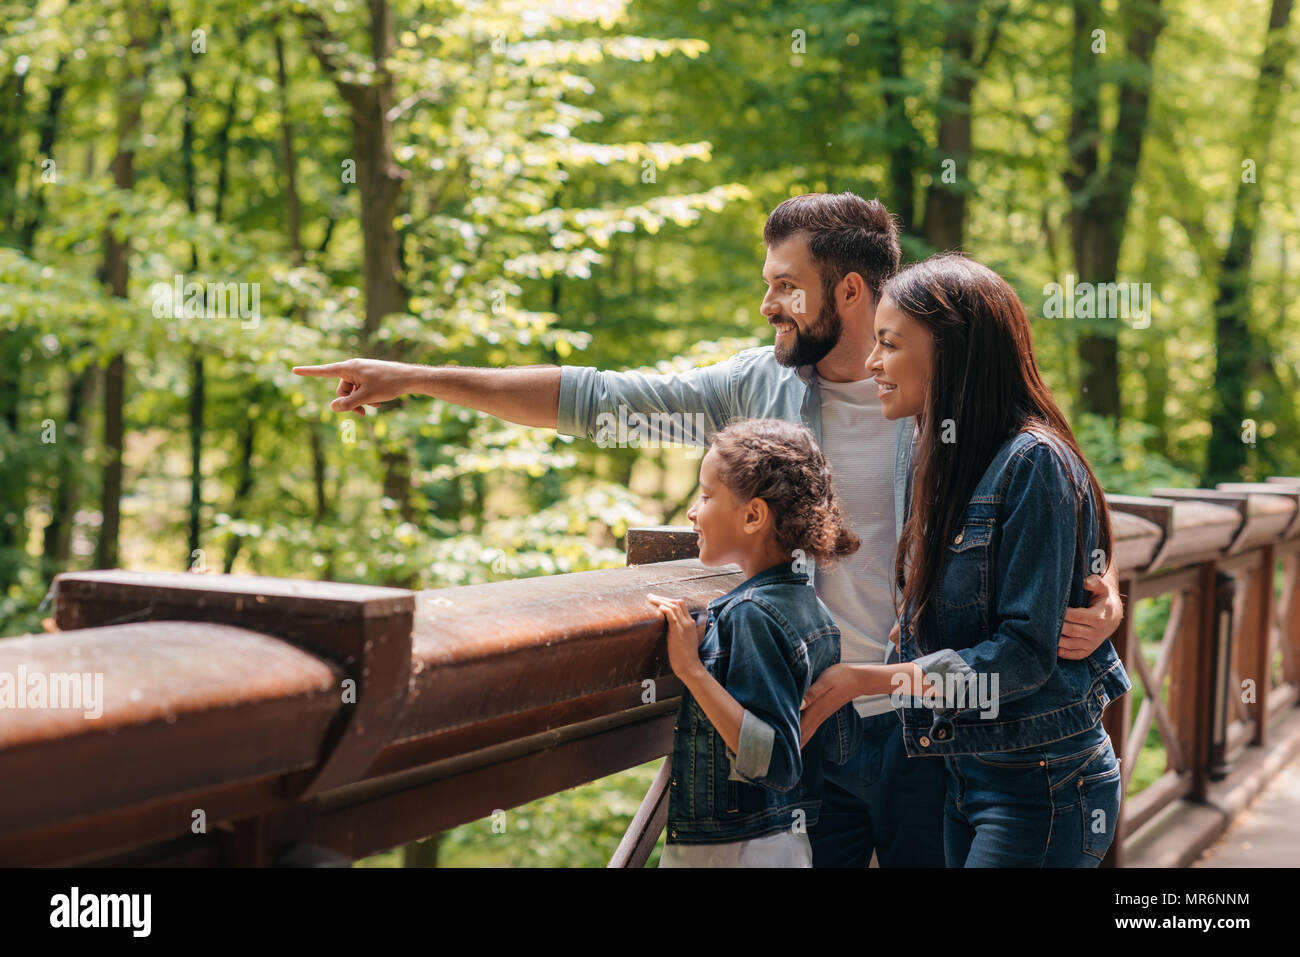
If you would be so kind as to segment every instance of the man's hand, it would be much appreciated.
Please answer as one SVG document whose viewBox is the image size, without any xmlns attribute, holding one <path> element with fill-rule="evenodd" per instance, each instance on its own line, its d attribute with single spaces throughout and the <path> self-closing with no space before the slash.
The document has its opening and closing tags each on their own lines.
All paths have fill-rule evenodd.
<svg viewBox="0 0 1300 957">
<path fill-rule="evenodd" d="M 336 377 L 340 379 L 336 392 L 337 397 L 330 405 L 331 410 L 338 412 L 356 411 L 358 415 L 365 416 L 363 405 L 370 405 L 377 408 L 380 403 L 394 399 L 411 391 L 411 366 L 401 363 L 361 358 L 352 359 L 318 366 L 295 366 L 292 371 L 298 375 L 312 377 Z"/>
<path fill-rule="evenodd" d="M 1079 660 L 1088 657 L 1117 629 L 1123 618 L 1123 605 L 1119 590 L 1117 573 L 1112 562 L 1104 576 L 1091 575 L 1084 582 L 1085 587 L 1094 597 L 1087 608 L 1067 608 L 1057 656 L 1064 659 Z"/>
</svg>

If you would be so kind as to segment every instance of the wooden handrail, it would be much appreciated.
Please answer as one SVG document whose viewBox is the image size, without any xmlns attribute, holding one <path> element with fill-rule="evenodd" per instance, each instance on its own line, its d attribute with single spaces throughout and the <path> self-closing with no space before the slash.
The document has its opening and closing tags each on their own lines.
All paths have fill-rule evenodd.
<svg viewBox="0 0 1300 957">
<path fill-rule="evenodd" d="M 55 587 L 57 633 L 0 640 L 0 699 L 19 673 L 53 685 L 60 675 L 102 677 L 95 717 L 42 702 L 0 713 L 0 780 L 23 781 L 25 787 L 0 789 L 0 864 L 121 863 L 264 864 L 334 855 L 355 859 L 668 754 L 681 688 L 667 666 L 661 619 L 644 598 L 648 591 L 683 597 L 696 609 L 741 582 L 739 568 L 702 566 L 690 528 L 629 529 L 629 567 L 421 592 L 261 577 L 99 571 L 59 575 Z M 1170 802 L 1207 795 L 1210 699 L 1228 700 L 1226 766 L 1300 698 L 1300 534 L 1300 479 L 1206 490 L 1167 490 L 1148 498 L 1108 496 L 1114 515 L 1114 559 L 1127 600 L 1171 593 L 1178 607 L 1153 670 L 1136 667 L 1130 615 L 1115 642 L 1137 679 L 1172 675 L 1169 709 L 1144 716 L 1176 739 L 1169 750 L 1176 767 L 1125 807 L 1130 821 L 1149 822 Z M 613 863 L 643 865 L 662 829 L 668 763 Z M 1117 749 L 1130 765 L 1141 745 L 1123 707 L 1106 714 Z M 1233 704 L 1231 682 L 1246 677 L 1266 685 L 1254 710 Z M 1286 562 L 1288 584 L 1279 604 L 1272 600 L 1273 561 Z M 1214 592 L 1221 571 L 1238 583 L 1227 608 Z M 1275 681 L 1267 669 L 1275 649 L 1284 652 L 1284 674 Z M 1219 617 L 1235 612 L 1230 629 L 1220 634 Z"/>
<path fill-rule="evenodd" d="M 70 661 L 104 674 L 108 707 L 97 721 L 33 711 L 21 726 L 11 722 L 0 756 L 0 778 L 43 780 L 34 770 L 66 744 L 77 759 L 62 763 L 56 795 L 41 786 L 0 798 L 0 863 L 32 863 L 100 859 L 146 837 L 156 843 L 190 834 L 192 811 L 223 820 L 276 818 L 280 830 L 222 841 L 215 859 L 268 863 L 286 847 L 328 833 L 335 849 L 360 857 L 619 770 L 632 754 L 647 760 L 667 752 L 680 686 L 667 667 L 661 618 L 644 597 L 650 591 L 685 598 L 696 609 L 740 582 L 740 572 L 680 561 L 633 569 L 615 569 L 421 592 L 240 576 L 96 572 L 58 576 L 55 620 L 68 631 L 0 642 L 0 674 L 43 649 L 31 671 Z M 355 819 L 407 790 L 446 792 L 446 781 L 469 775 L 491 782 L 492 798 L 403 806 L 364 832 Z M 165 757 L 123 788 L 96 787 L 96 776 L 108 767 L 149 763 L 151 753 Z M 278 675 L 280 695 L 245 706 L 250 673 Z M 287 654 L 315 684 L 309 701 L 280 661 Z M 142 805 L 187 790 L 193 798 L 154 815 Z M 560 753 L 571 756 L 542 775 L 520 773 L 541 758 Z M 277 715 L 275 725 L 258 732 L 257 714 Z M 196 861 L 214 853 L 193 841 Z M 41 727 L 53 741 L 34 738 Z"/>
</svg>

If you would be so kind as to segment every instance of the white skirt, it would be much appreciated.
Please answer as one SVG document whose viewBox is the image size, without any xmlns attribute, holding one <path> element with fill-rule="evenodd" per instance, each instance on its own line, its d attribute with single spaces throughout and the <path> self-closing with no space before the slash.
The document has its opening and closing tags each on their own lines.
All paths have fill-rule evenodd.
<svg viewBox="0 0 1300 957">
<path fill-rule="evenodd" d="M 782 831 L 761 837 L 722 844 L 665 844 L 658 867 L 716 867 L 735 868 L 758 867 L 775 868 L 812 866 L 812 849 L 805 832 Z"/>
</svg>

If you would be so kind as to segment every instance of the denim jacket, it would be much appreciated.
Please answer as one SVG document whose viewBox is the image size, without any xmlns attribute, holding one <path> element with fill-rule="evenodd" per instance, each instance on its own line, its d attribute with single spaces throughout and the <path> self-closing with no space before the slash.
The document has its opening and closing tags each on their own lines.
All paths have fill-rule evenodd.
<svg viewBox="0 0 1300 957">
<path fill-rule="evenodd" d="M 800 747 L 800 702 L 817 675 L 838 661 L 840 633 L 830 613 L 816 596 L 807 575 L 783 563 L 764 570 L 708 604 L 708 630 L 699 648 L 702 664 L 744 708 L 738 751 L 733 754 L 689 690 L 684 690 L 674 733 L 668 814 L 668 843 L 693 844 L 726 843 L 770 834 L 817 822 L 822 790 L 822 760 L 804 760 Z M 820 757 L 825 726 L 807 744 L 806 755 Z"/>
<path fill-rule="evenodd" d="M 1131 681 L 1109 640 L 1082 661 L 1057 657 L 1066 607 L 1085 607 L 1090 599 L 1082 583 L 1092 568 L 1104 568 L 1109 558 L 1098 552 L 1097 505 L 1081 461 L 1058 440 L 1026 429 L 1008 440 L 995 454 L 967 505 L 962 524 L 950 543 L 937 591 L 921 622 L 914 622 L 910 605 L 903 609 L 900 621 L 900 658 L 918 662 L 942 687 L 944 696 L 925 701 L 895 696 L 909 755 L 1003 752 L 1045 745 L 1095 727 L 1107 705 L 1131 689 Z M 941 650 L 921 655 L 917 641 L 917 628 L 932 629 Z M 1073 488 L 1082 489 L 1084 549 L 1079 548 L 1077 521 L 1080 497 Z"/>
<path fill-rule="evenodd" d="M 773 418 L 803 423 L 822 444 L 819 378 L 814 364 L 789 368 L 776 361 L 772 345 L 748 349 L 714 365 L 665 374 L 648 375 L 637 371 L 602 371 L 592 367 L 562 366 L 557 425 L 558 433 L 604 441 L 621 421 L 626 425 L 633 415 L 644 416 L 642 431 L 652 441 L 707 445 L 711 437 L 734 419 Z M 901 528 L 915 419 L 907 418 L 884 425 L 897 431 L 893 486 L 897 534 Z"/>
</svg>

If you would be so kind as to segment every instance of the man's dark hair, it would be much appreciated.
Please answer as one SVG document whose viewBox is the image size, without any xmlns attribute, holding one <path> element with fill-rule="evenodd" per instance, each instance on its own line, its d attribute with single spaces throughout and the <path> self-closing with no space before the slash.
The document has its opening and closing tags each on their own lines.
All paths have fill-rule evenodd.
<svg viewBox="0 0 1300 957">
<path fill-rule="evenodd" d="M 884 205 L 877 199 L 867 200 L 847 191 L 839 194 L 809 193 L 796 196 L 781 202 L 770 214 L 764 228 L 764 241 L 769 247 L 801 232 L 807 233 L 811 258 L 818 265 L 828 301 L 838 283 L 850 272 L 858 272 L 878 302 L 883 284 L 898 271 L 901 258 L 897 224 Z"/>
</svg>

